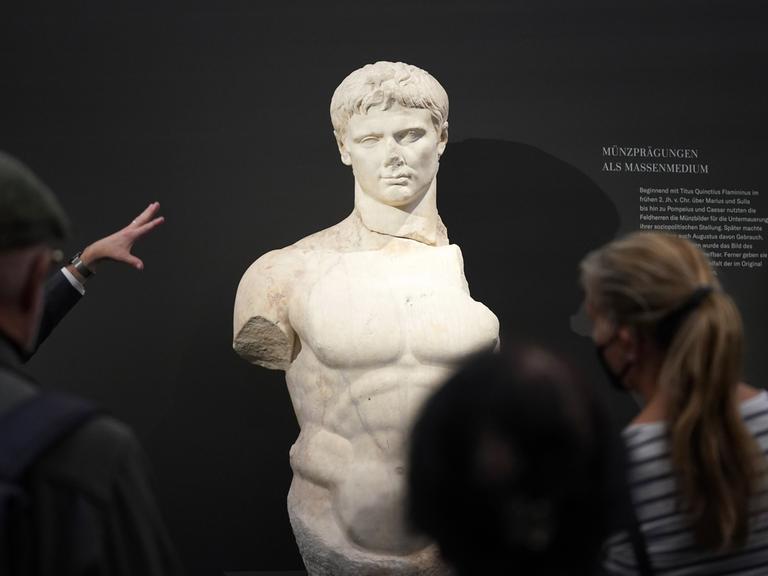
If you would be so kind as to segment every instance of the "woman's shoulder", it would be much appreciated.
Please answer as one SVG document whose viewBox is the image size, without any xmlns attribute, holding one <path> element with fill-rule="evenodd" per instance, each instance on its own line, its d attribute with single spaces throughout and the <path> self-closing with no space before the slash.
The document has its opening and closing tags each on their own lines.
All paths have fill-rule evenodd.
<svg viewBox="0 0 768 576">
<path fill-rule="evenodd" d="M 765 416 L 768 423 L 768 391 L 741 383 L 738 389 L 738 397 L 740 412 L 745 420 Z M 626 445 L 631 446 L 662 437 L 666 434 L 667 426 L 665 421 L 660 420 L 656 421 L 633 423 L 624 428 L 622 432 Z"/>
<path fill-rule="evenodd" d="M 761 430 L 768 429 L 768 393 L 766 390 L 753 388 L 742 384 L 739 391 L 740 397 L 740 410 L 742 417 L 749 428 L 754 431 L 758 428 Z"/>
<path fill-rule="evenodd" d="M 641 462 L 658 459 L 667 454 L 667 426 L 664 421 L 632 424 L 625 428 L 622 433 L 629 461 L 634 466 Z"/>
<path fill-rule="evenodd" d="M 768 395 L 764 389 L 759 388 L 743 383 L 738 383 L 737 393 L 738 401 L 742 406 L 749 405 L 749 403 L 753 403 L 768 402 Z"/>
</svg>

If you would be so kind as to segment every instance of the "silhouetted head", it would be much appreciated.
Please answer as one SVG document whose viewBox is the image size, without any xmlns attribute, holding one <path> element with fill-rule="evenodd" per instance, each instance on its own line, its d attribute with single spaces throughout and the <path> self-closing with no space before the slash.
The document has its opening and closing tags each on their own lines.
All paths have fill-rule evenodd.
<svg viewBox="0 0 768 576">
<path fill-rule="evenodd" d="M 623 471 L 619 437 L 590 390 L 582 385 L 563 362 L 541 349 L 526 347 L 505 355 L 484 355 L 473 359 L 428 400 L 413 430 L 409 474 L 409 513 L 415 528 L 435 539 L 445 559 L 462 574 L 495 574 L 502 570 L 518 574 L 590 574 L 596 565 L 602 542 L 609 532 L 610 509 L 621 500 Z"/>
<path fill-rule="evenodd" d="M 43 306 L 43 284 L 54 256 L 52 246 L 64 239 L 68 229 L 68 222 L 64 212 L 53 194 L 25 165 L 7 154 L 0 152 L 0 332 L 22 352 L 31 348 L 35 339 Z"/>
</svg>

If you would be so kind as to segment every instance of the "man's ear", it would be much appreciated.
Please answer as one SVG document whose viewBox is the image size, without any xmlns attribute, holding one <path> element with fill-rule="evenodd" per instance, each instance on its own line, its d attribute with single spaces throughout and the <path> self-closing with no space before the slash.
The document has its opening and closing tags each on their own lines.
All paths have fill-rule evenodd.
<svg viewBox="0 0 768 576">
<path fill-rule="evenodd" d="M 618 326 L 617 333 L 617 339 L 626 357 L 631 360 L 636 360 L 638 355 L 641 343 L 637 331 L 634 327 L 626 325 Z"/>
<path fill-rule="evenodd" d="M 348 166 L 352 165 L 351 158 L 342 138 L 340 138 L 339 134 L 334 129 L 334 136 L 335 136 L 341 159 L 342 163 Z"/>
<path fill-rule="evenodd" d="M 444 152 L 448 141 L 448 122 L 444 122 L 441 128 L 439 137 L 439 141 L 437 149 L 438 158 L 440 158 Z"/>
<path fill-rule="evenodd" d="M 47 249 L 38 251 L 27 271 L 27 275 L 23 283 L 19 301 L 20 307 L 24 313 L 32 312 L 37 313 L 37 309 L 42 306 L 43 294 L 43 287 L 46 279 L 50 264 L 50 255 Z"/>
</svg>

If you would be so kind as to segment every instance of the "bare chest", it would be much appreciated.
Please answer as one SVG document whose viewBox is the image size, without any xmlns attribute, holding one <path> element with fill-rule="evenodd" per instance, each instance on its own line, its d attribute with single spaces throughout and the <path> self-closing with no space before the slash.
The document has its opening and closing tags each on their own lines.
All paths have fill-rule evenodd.
<svg viewBox="0 0 768 576">
<path fill-rule="evenodd" d="M 498 321 L 489 309 L 471 298 L 464 278 L 461 254 L 456 245 L 403 250 L 344 253 L 320 253 L 308 264 L 309 269 L 290 304 L 290 320 L 304 347 L 308 345 L 320 361 L 328 367 L 351 368 L 393 364 L 405 358 L 426 363 L 451 363 L 480 347 L 492 346 L 498 335 Z"/>
</svg>

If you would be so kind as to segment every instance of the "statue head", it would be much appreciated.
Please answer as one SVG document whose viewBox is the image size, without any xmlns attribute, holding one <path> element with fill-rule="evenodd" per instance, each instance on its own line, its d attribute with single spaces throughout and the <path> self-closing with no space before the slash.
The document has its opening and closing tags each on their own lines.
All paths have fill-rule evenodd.
<svg viewBox="0 0 768 576">
<path fill-rule="evenodd" d="M 448 133 L 448 97 L 441 85 L 428 73 L 414 66 L 402 63 L 378 62 L 358 69 L 345 78 L 333 94 L 330 111 L 335 135 L 343 164 L 352 166 L 357 182 L 364 193 L 383 203 L 395 206 L 407 205 L 423 197 L 433 181 L 438 169 L 438 161 L 446 146 Z"/>
<path fill-rule="evenodd" d="M 437 80 L 427 72 L 415 66 L 399 62 L 380 61 L 374 64 L 368 64 L 348 75 L 336 89 L 331 100 L 330 111 L 335 136 L 338 140 L 344 137 L 348 122 L 353 114 L 365 114 L 371 109 L 387 110 L 396 103 L 405 108 L 425 109 L 430 112 L 435 128 L 439 133 L 448 128 L 449 103 L 447 94 Z"/>
</svg>

